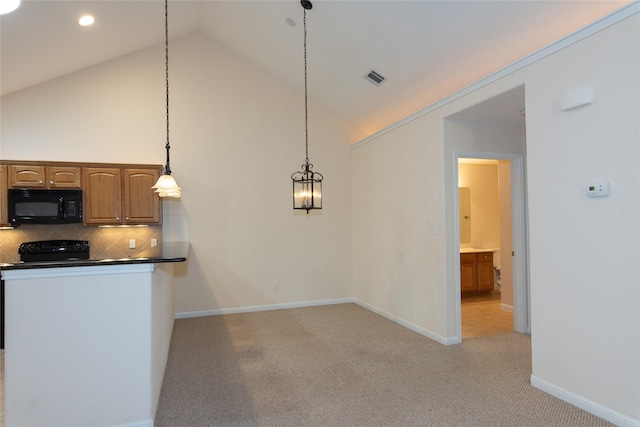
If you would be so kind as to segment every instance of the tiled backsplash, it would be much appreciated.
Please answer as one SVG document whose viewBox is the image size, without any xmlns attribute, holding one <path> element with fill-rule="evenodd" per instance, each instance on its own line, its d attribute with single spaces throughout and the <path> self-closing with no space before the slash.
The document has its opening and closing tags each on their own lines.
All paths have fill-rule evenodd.
<svg viewBox="0 0 640 427">
<path fill-rule="evenodd" d="M 157 239 L 158 245 L 162 244 L 162 226 L 128 227 L 115 227 L 111 228 L 93 227 L 88 227 L 81 224 L 65 224 L 61 225 L 24 225 L 16 229 L 0 230 L 0 262 L 7 263 L 13 263 L 21 260 L 17 250 L 22 242 L 65 239 L 82 240 L 88 240 L 90 244 L 90 257 L 94 259 L 131 257 L 150 250 L 151 244 L 151 239 Z M 136 239 L 136 249 L 130 249 L 129 245 L 130 239 Z"/>
</svg>

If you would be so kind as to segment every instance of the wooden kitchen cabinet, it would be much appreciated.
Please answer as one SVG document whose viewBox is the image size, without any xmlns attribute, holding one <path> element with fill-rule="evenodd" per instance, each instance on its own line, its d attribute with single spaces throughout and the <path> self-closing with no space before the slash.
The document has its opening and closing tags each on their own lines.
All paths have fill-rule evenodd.
<svg viewBox="0 0 640 427">
<path fill-rule="evenodd" d="M 8 225 L 7 192 L 10 188 L 23 189 L 27 188 L 38 189 L 78 189 L 83 191 L 83 216 L 85 225 L 117 225 L 162 224 L 162 202 L 152 188 L 162 172 L 162 165 L 140 164 L 130 164 L 32 161 L 28 160 L 0 160 L 0 225 Z"/>
<path fill-rule="evenodd" d="M 33 165 L 9 165 L 9 188 L 27 188 L 50 189 L 58 188 L 69 189 L 81 189 L 81 168 L 78 166 L 55 166 Z"/>
<path fill-rule="evenodd" d="M 122 223 L 122 195 L 121 168 L 87 167 L 83 169 L 84 191 L 84 223 L 90 225 L 118 225 Z"/>
<path fill-rule="evenodd" d="M 461 293 L 487 293 L 492 291 L 494 287 L 493 260 L 493 252 L 481 252 L 477 253 L 460 253 L 460 261 Z"/>
<path fill-rule="evenodd" d="M 81 167 L 67 167 L 55 166 L 53 167 L 47 167 L 46 170 L 47 181 L 50 189 L 51 188 L 81 189 Z"/>
<path fill-rule="evenodd" d="M 159 196 L 154 191 L 151 187 L 155 184 L 160 175 L 160 169 L 155 169 L 127 168 L 123 170 L 124 192 L 123 204 L 124 210 L 124 219 L 127 224 L 147 224 L 160 222 L 161 205 Z"/>
<path fill-rule="evenodd" d="M 120 168 L 86 167 L 83 172 L 84 188 L 84 222 L 88 225 L 112 225 L 157 224 L 161 223 L 161 205 L 160 200 L 151 187 L 155 184 L 160 174 L 160 167 L 138 168 Z"/>
<path fill-rule="evenodd" d="M 0 167 L 0 226 L 5 226 L 9 225 L 8 216 L 7 200 L 8 180 L 8 168 L 5 164 Z"/>
</svg>

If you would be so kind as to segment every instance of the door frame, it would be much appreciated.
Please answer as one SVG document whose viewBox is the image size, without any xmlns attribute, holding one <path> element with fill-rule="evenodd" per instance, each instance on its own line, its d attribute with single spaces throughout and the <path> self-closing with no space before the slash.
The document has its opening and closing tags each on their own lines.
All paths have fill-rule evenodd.
<svg viewBox="0 0 640 427">
<path fill-rule="evenodd" d="M 458 191 L 458 159 L 465 158 L 506 160 L 510 161 L 511 189 L 512 241 L 513 254 L 512 258 L 513 280 L 513 305 L 514 331 L 522 333 L 530 334 L 530 317 L 528 236 L 527 207 L 526 163 L 524 154 L 504 153 L 477 151 L 454 150 L 453 181 L 452 191 L 455 196 Z M 460 272 L 460 257 L 456 256 L 454 262 L 456 313 L 456 327 L 458 340 L 462 341 Z M 460 239 L 459 214 L 459 202 L 457 197 L 453 197 L 454 207 L 454 238 L 457 246 Z M 501 257 L 506 255 L 501 253 Z"/>
</svg>

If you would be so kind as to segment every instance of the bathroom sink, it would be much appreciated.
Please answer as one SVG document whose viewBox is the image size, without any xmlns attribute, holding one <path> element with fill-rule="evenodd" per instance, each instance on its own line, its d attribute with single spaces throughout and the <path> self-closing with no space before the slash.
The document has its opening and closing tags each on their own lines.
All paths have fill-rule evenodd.
<svg viewBox="0 0 640 427">
<path fill-rule="evenodd" d="M 481 248 L 465 247 L 461 247 L 460 249 L 460 253 L 473 253 L 490 252 L 494 252 L 500 250 L 497 248 Z"/>
</svg>

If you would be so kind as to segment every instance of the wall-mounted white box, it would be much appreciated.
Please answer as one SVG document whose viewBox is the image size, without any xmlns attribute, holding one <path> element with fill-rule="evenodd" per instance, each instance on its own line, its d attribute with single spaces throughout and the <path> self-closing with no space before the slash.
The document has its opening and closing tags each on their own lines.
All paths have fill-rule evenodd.
<svg viewBox="0 0 640 427">
<path fill-rule="evenodd" d="M 594 181 L 596 182 L 591 182 L 587 184 L 587 195 L 590 197 L 603 197 L 609 195 L 609 185 L 607 181 Z"/>
</svg>

